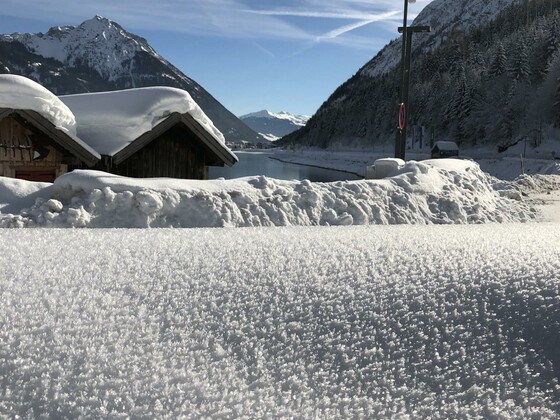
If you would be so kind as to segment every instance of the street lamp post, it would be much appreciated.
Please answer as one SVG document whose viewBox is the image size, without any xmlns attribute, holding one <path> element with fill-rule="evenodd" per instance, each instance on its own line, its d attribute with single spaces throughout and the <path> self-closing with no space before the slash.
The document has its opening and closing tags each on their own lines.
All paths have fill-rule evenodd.
<svg viewBox="0 0 560 420">
<path fill-rule="evenodd" d="M 403 39 L 401 61 L 401 79 L 400 98 L 399 121 L 396 138 L 395 149 L 395 158 L 405 159 L 407 120 L 409 97 L 410 67 L 411 56 L 412 34 L 415 32 L 430 32 L 432 27 L 426 26 L 416 26 L 408 27 L 407 23 L 408 3 L 415 3 L 415 0 L 404 0 L 404 15 L 403 26 L 398 28 L 399 33 L 403 33 Z"/>
</svg>

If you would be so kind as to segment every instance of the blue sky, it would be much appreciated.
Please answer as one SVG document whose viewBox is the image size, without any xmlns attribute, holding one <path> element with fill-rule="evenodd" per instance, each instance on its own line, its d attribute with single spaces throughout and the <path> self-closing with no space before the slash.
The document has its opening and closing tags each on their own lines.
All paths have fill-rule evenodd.
<svg viewBox="0 0 560 420">
<path fill-rule="evenodd" d="M 1 33 L 26 32 L 46 32 L 51 26 L 76 25 L 99 14 L 121 24 L 127 30 L 146 38 L 154 49 L 186 74 L 200 84 L 236 115 L 267 109 L 275 112 L 286 111 L 298 114 L 313 114 L 335 89 L 354 74 L 388 42 L 398 36 L 397 27 L 402 25 L 404 2 L 395 0 L 126 0 L 3 0 L 0 18 Z M 413 19 L 431 0 L 419 0 L 409 6 L 409 20 Z"/>
</svg>

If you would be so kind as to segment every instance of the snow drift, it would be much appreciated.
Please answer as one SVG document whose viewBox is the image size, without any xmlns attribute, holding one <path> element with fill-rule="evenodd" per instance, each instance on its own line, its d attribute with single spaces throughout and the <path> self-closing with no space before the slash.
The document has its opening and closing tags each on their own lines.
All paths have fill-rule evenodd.
<svg viewBox="0 0 560 420">
<path fill-rule="evenodd" d="M 481 171 L 475 162 L 460 160 L 439 160 L 407 163 L 386 179 L 324 183 L 314 183 L 307 181 L 283 181 L 260 176 L 231 180 L 199 181 L 160 179 L 132 179 L 94 171 L 74 171 L 57 179 L 48 194 L 37 199 L 34 205 L 13 214 L 0 214 L 0 226 L 27 227 L 34 226 L 57 227 L 237 227 L 327 225 L 402 224 L 439 224 L 531 221 L 537 214 L 524 200 L 518 187 L 511 183 L 499 182 Z M 12 213 L 16 206 L 11 203 Z"/>
</svg>

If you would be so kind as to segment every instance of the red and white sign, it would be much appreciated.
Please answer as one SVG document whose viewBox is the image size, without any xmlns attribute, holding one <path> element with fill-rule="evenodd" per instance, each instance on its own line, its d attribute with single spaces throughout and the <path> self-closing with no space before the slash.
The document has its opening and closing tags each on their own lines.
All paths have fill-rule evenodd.
<svg viewBox="0 0 560 420">
<path fill-rule="evenodd" d="M 399 111 L 398 121 L 399 127 L 401 130 L 405 128 L 406 124 L 406 105 L 403 103 L 401 103 Z"/>
</svg>

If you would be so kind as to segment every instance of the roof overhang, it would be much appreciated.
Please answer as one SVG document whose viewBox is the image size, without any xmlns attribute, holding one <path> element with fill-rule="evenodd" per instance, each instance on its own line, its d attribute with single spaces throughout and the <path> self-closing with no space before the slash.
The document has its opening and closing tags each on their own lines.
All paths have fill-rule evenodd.
<svg viewBox="0 0 560 420">
<path fill-rule="evenodd" d="M 32 110 L 0 108 L 0 120 L 15 114 L 38 130 L 44 133 L 57 144 L 90 167 L 94 166 L 100 160 L 100 156 L 82 145 L 75 139 L 63 131 L 58 129 L 54 124 L 37 112 Z"/>
<path fill-rule="evenodd" d="M 436 149 L 440 150 L 451 151 L 458 151 L 459 149 L 458 145 L 454 142 L 448 141 L 437 141 L 432 148 L 432 150 Z"/>
<path fill-rule="evenodd" d="M 172 128 L 178 125 L 183 125 L 188 128 L 217 159 L 230 167 L 239 160 L 232 151 L 224 144 L 212 135 L 197 121 L 189 113 L 183 114 L 175 112 L 171 114 L 165 119 L 150 130 L 131 142 L 125 147 L 113 155 L 113 162 L 116 166 L 124 161 Z"/>
</svg>

